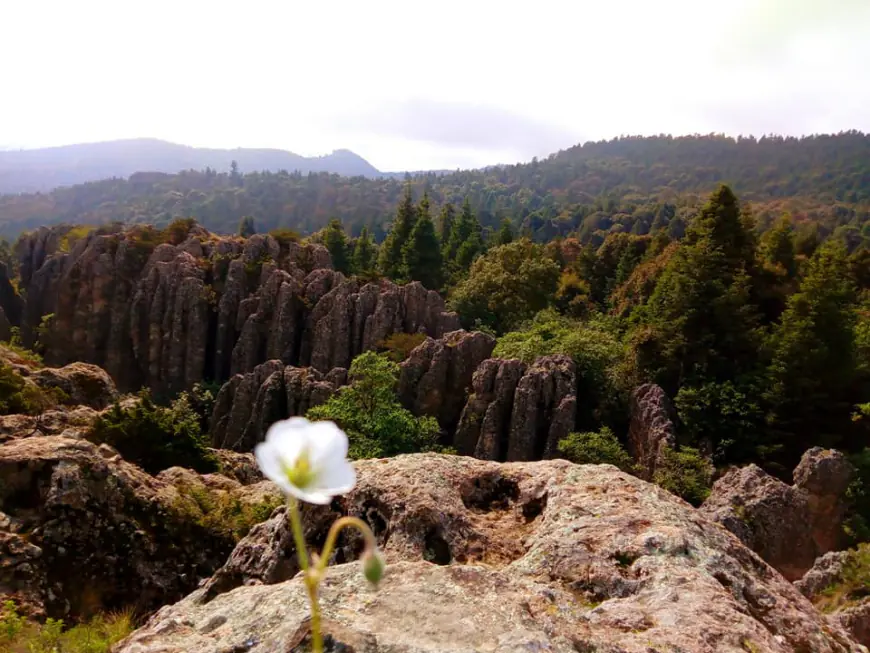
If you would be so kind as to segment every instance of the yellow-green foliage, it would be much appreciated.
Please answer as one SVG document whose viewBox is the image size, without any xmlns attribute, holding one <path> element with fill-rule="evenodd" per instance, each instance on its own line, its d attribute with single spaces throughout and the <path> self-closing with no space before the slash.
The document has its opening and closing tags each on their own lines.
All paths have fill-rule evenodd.
<svg viewBox="0 0 870 653">
<path fill-rule="evenodd" d="M 192 521 L 213 532 L 232 537 L 236 541 L 244 537 L 253 526 L 268 519 L 271 514 L 282 502 L 278 497 L 268 497 L 258 503 L 250 503 L 242 501 L 226 492 L 210 491 L 202 486 L 186 486 L 180 489 L 183 498 L 175 504 L 174 508 L 187 520 Z"/>
<path fill-rule="evenodd" d="M 41 367 L 43 363 L 42 357 L 37 353 L 23 346 L 19 327 L 11 327 L 11 336 L 9 341 L 0 343 L 7 351 L 3 352 L 3 357 L 14 361 L 15 363 L 24 365 L 31 368 Z"/>
<path fill-rule="evenodd" d="M 78 241 L 84 238 L 97 228 L 90 225 L 76 225 L 72 227 L 61 237 L 59 245 L 59 251 L 64 252 L 69 252 Z"/>
<path fill-rule="evenodd" d="M 0 414 L 19 414 L 38 415 L 57 406 L 69 400 L 69 396 L 58 388 L 52 388 L 44 389 L 26 380 L 12 367 L 4 363 L 0 363 Z"/>
<path fill-rule="evenodd" d="M 410 334 L 404 333 L 395 333 L 379 343 L 379 348 L 383 350 L 390 359 L 396 362 L 401 362 L 407 358 L 414 349 L 426 340 L 426 335 L 421 333 Z"/>
<path fill-rule="evenodd" d="M 122 612 L 95 616 L 89 621 L 65 630 L 63 620 L 48 619 L 44 624 L 31 622 L 20 616 L 13 601 L 5 601 L 0 612 L 0 653 L 108 653 L 112 646 L 133 631 L 134 623 L 132 612 Z"/>
<path fill-rule="evenodd" d="M 848 558 L 843 568 L 839 581 L 825 589 L 816 601 L 817 608 L 824 612 L 831 612 L 870 595 L 870 543 L 863 543 L 853 550 L 849 551 Z"/>
</svg>

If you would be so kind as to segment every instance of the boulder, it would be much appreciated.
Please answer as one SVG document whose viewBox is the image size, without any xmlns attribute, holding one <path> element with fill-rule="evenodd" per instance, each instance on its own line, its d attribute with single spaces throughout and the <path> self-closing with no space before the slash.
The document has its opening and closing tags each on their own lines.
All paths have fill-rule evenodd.
<svg viewBox="0 0 870 653">
<path fill-rule="evenodd" d="M 114 383 L 106 371 L 95 365 L 84 363 L 72 363 L 60 368 L 44 368 L 34 372 L 30 377 L 38 386 L 45 388 L 59 388 L 68 396 L 71 403 L 99 410 L 106 408 L 115 402 L 118 398 L 118 393 Z"/>
<path fill-rule="evenodd" d="M 866 651 L 837 624 L 828 622 L 795 587 L 732 536 L 669 493 L 609 466 L 576 466 L 562 460 L 502 464 L 462 457 L 427 454 L 357 462 L 358 487 L 329 506 L 307 507 L 303 514 L 305 536 L 315 548 L 321 546 L 330 522 L 341 513 L 359 516 L 371 525 L 390 565 L 378 591 L 367 587 L 355 559 L 361 548 L 360 538 L 349 534 L 340 541 L 320 593 L 330 650 L 406 653 L 465 651 L 605 651 L 631 653 L 672 650 L 705 653 L 717 651 L 826 652 Z M 117 653 L 187 653 L 308 651 L 308 607 L 283 509 L 268 521 L 254 528 L 210 581 L 178 603 L 161 609 L 139 630 L 115 647 Z"/>
<path fill-rule="evenodd" d="M 840 452 L 816 448 L 808 451 L 795 471 L 796 485 L 790 486 L 769 475 L 755 465 L 732 470 L 716 481 L 710 495 L 699 510 L 709 518 L 723 525 L 790 580 L 799 580 L 813 565 L 816 558 L 839 546 L 846 504 L 846 490 L 853 471 Z"/>
<path fill-rule="evenodd" d="M 417 415 L 428 415 L 436 418 L 441 426 L 451 433 L 455 430 L 472 384 L 472 377 L 478 366 L 490 356 L 495 346 L 495 338 L 486 333 L 459 331 L 450 332 L 438 339 L 428 338 L 411 352 L 408 358 L 402 362 L 399 383 L 399 396 L 404 406 Z"/>
<path fill-rule="evenodd" d="M 866 568 L 869 549 L 865 546 L 857 550 L 830 552 L 817 559 L 815 564 L 804 577 L 795 583 L 796 587 L 834 622 L 844 628 L 860 643 L 870 647 L 870 599 L 867 586 L 849 587 L 845 584 L 848 576 L 853 584 L 856 580 L 867 576 Z M 861 565 L 863 569 L 856 574 L 855 564 Z"/>
<path fill-rule="evenodd" d="M 38 416 L 23 415 L 17 414 L 0 416 L 0 443 L 11 440 L 40 435 L 62 435 L 69 438 L 84 438 L 96 419 L 101 413 L 86 406 L 79 406 L 46 411 Z"/>
<path fill-rule="evenodd" d="M 675 412 L 671 402 L 660 386 L 653 384 L 643 384 L 632 392 L 630 404 L 630 421 L 628 437 L 628 447 L 637 465 L 640 477 L 651 481 L 663 454 L 663 449 L 667 447 L 676 448 L 676 440 L 674 422 Z"/>
<path fill-rule="evenodd" d="M 0 505 L 5 513 L 0 520 L 0 589 L 4 595 L 21 598 L 29 614 L 74 620 L 100 611 L 130 608 L 146 612 L 182 597 L 224 562 L 235 542 L 220 524 L 208 525 L 190 517 L 199 509 L 187 492 L 181 492 L 169 478 L 157 479 L 123 460 L 111 447 L 62 436 L 41 436 L 8 440 L 0 445 Z M 228 488 L 229 479 L 215 479 L 202 486 L 209 492 L 234 490 L 241 497 L 248 490 Z"/>
<path fill-rule="evenodd" d="M 810 521 L 813 539 L 820 554 L 843 548 L 845 543 L 843 525 L 849 509 L 847 491 L 855 473 L 855 469 L 843 454 L 836 450 L 814 447 L 804 453 L 800 462 L 793 472 L 794 486 L 804 491 L 808 497 Z"/>
</svg>

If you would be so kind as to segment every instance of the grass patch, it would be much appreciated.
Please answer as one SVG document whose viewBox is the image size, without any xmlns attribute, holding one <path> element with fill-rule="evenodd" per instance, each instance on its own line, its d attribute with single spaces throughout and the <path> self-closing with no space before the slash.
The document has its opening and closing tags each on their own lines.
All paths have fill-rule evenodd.
<svg viewBox="0 0 870 653">
<path fill-rule="evenodd" d="M 282 502 L 279 497 L 269 497 L 258 503 L 244 502 L 226 492 L 212 492 L 205 488 L 193 485 L 178 488 L 183 498 L 172 507 L 186 520 L 192 521 L 208 530 L 231 538 L 236 542 L 246 535 L 253 526 L 267 520 L 273 512 Z"/>
<path fill-rule="evenodd" d="M 87 622 L 66 629 L 63 620 L 49 619 L 43 624 L 28 621 L 18 614 L 14 601 L 5 601 L 0 612 L 0 653 L 108 653 L 111 647 L 131 633 L 134 628 L 133 613 L 128 611 L 95 616 Z"/>
</svg>

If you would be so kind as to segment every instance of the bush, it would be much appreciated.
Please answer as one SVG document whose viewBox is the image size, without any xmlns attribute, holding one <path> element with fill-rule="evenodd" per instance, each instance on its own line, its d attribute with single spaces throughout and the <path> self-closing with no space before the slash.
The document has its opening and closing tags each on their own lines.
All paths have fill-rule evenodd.
<svg viewBox="0 0 870 653">
<path fill-rule="evenodd" d="M 282 503 L 278 497 L 269 497 L 258 503 L 245 502 L 226 492 L 213 492 L 201 486 L 179 487 L 182 492 L 182 500 L 173 507 L 187 520 L 191 521 L 210 531 L 230 537 L 236 542 L 246 535 L 251 527 L 268 519 L 276 507 Z"/>
<path fill-rule="evenodd" d="M 870 541 L 870 448 L 866 448 L 860 452 L 851 456 L 850 461 L 857 471 L 849 487 L 847 493 L 850 506 L 848 515 L 844 524 L 844 531 L 852 543 Z"/>
<path fill-rule="evenodd" d="M 407 359 L 412 351 L 426 340 L 427 336 L 421 333 L 410 334 L 404 333 L 394 333 L 378 344 L 379 348 L 383 350 L 386 356 L 393 361 L 399 363 Z"/>
<path fill-rule="evenodd" d="M 283 247 L 287 247 L 291 243 L 297 243 L 301 241 L 301 237 L 299 233 L 289 228 L 280 227 L 267 232 Z"/>
<path fill-rule="evenodd" d="M 95 422 L 87 437 L 96 444 L 106 443 L 117 449 L 125 459 L 138 465 L 151 474 L 173 466 L 187 467 L 202 473 L 215 472 L 218 467 L 217 460 L 207 448 L 207 443 L 200 427 L 200 418 L 192 408 L 188 397 L 184 392 L 167 408 L 156 405 L 146 390 L 139 394 L 140 400 L 134 405 L 124 408 L 117 403 Z"/>
<path fill-rule="evenodd" d="M 687 501 L 695 506 L 699 506 L 709 495 L 712 482 L 713 469 L 711 464 L 694 448 L 684 447 L 678 451 L 666 447 L 661 461 L 653 477 L 653 481 L 663 488 Z"/>
<path fill-rule="evenodd" d="M 134 623 L 132 612 L 124 612 L 96 616 L 86 623 L 82 623 L 64 631 L 64 621 L 49 619 L 43 624 L 28 621 L 19 615 L 13 601 L 5 601 L 0 612 L 0 653 L 108 653 L 113 645 L 123 639 L 133 631 Z"/>
<path fill-rule="evenodd" d="M 633 459 L 623 447 L 613 432 L 608 427 L 603 427 L 597 432 L 573 433 L 558 443 L 559 451 L 570 461 L 579 464 L 611 464 L 628 473 L 634 473 L 635 467 Z"/>
<path fill-rule="evenodd" d="M 818 609 L 823 612 L 831 612 L 856 602 L 870 595 L 870 544 L 865 543 L 848 552 L 848 557 L 843 567 L 839 582 L 825 589 L 815 602 Z"/>
<path fill-rule="evenodd" d="M 349 372 L 351 385 L 342 388 L 325 403 L 309 410 L 307 417 L 312 420 L 331 420 L 345 430 L 350 441 L 349 456 L 354 459 L 390 456 L 405 453 L 436 450 L 439 427 L 435 419 L 430 417 L 417 417 L 400 405 L 395 392 L 399 371 L 398 365 L 383 355 L 367 352 L 354 359 Z"/>
<path fill-rule="evenodd" d="M 52 409 L 69 400 L 69 396 L 59 388 L 43 389 L 27 381 L 10 366 L 0 362 L 0 414 L 23 414 L 35 416 L 39 416 L 46 411 Z"/>
</svg>

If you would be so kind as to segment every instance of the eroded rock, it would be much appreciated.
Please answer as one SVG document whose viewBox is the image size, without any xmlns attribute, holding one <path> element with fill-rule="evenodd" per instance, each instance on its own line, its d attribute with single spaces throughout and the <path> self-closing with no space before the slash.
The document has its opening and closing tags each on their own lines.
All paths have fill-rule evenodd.
<svg viewBox="0 0 870 653">
<path fill-rule="evenodd" d="M 576 466 L 562 460 L 508 464 L 429 454 L 358 462 L 359 484 L 350 495 L 304 513 L 306 538 L 317 548 L 335 516 L 347 513 L 365 518 L 373 528 L 389 562 L 387 575 L 377 593 L 366 586 L 356 562 L 345 564 L 360 552 L 360 539 L 350 536 L 341 540 L 321 594 L 326 632 L 336 641 L 357 651 L 430 652 L 482 650 L 503 651 L 693 651 L 843 652 L 864 650 L 838 624 L 828 623 L 794 587 L 732 536 L 665 491 L 607 466 Z M 202 653 L 233 650 L 258 651 L 304 650 L 308 609 L 284 515 L 281 511 L 252 531 L 211 581 L 177 604 L 163 608 L 117 649 L 119 653 Z"/>
<path fill-rule="evenodd" d="M 660 387 L 654 384 L 644 384 L 635 389 L 632 393 L 630 405 L 630 423 L 628 437 L 629 450 L 635 460 L 640 476 L 646 480 L 652 479 L 662 457 L 664 448 L 668 447 L 675 448 L 676 444 L 674 421 L 675 412 L 671 401 Z"/>
<path fill-rule="evenodd" d="M 97 410 L 101 410 L 109 406 L 117 400 L 118 393 L 114 383 L 106 371 L 95 365 L 84 363 L 72 363 L 60 368 L 43 368 L 33 372 L 30 378 L 39 386 L 45 388 L 58 388 L 66 394 L 72 404 L 89 407 Z"/>
<path fill-rule="evenodd" d="M 428 415 L 436 418 L 441 426 L 451 432 L 455 430 L 472 384 L 472 377 L 479 365 L 490 356 L 495 346 L 495 339 L 486 333 L 459 331 L 450 332 L 438 339 L 429 338 L 413 350 L 408 358 L 402 362 L 398 390 L 400 399 L 406 407 L 417 415 Z"/>
</svg>

